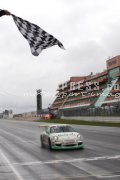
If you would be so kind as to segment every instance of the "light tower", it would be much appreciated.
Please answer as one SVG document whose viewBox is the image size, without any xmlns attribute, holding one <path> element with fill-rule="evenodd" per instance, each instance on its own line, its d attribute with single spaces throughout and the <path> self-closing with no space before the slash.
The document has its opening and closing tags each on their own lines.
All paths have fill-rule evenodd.
<svg viewBox="0 0 120 180">
<path fill-rule="evenodd" d="M 37 114 L 41 114 L 40 113 L 42 109 L 42 91 L 43 90 L 39 89 L 37 91 Z"/>
</svg>

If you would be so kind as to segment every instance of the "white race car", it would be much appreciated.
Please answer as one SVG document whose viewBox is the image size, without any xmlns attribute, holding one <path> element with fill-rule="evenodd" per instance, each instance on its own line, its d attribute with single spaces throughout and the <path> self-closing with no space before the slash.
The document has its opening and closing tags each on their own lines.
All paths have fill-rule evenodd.
<svg viewBox="0 0 120 180">
<path fill-rule="evenodd" d="M 45 147 L 46 146 L 50 148 L 48 149 L 75 149 L 84 148 L 83 143 L 83 138 L 81 134 L 75 131 L 75 129 L 69 125 L 64 125 L 61 124 L 57 125 L 44 125 L 46 126 L 42 125 L 38 127 L 43 127 L 43 126 L 45 127 L 45 131 L 40 135 L 41 147 Z"/>
</svg>

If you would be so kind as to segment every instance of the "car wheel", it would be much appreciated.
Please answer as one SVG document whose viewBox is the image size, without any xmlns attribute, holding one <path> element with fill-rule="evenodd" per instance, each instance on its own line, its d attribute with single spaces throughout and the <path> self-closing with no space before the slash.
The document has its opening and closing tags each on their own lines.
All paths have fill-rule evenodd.
<svg viewBox="0 0 120 180">
<path fill-rule="evenodd" d="M 40 138 L 41 144 L 41 148 L 44 148 L 44 145 L 42 135 Z"/>
<path fill-rule="evenodd" d="M 50 137 L 48 141 L 49 143 L 49 150 L 51 150 L 52 149 Z"/>
</svg>

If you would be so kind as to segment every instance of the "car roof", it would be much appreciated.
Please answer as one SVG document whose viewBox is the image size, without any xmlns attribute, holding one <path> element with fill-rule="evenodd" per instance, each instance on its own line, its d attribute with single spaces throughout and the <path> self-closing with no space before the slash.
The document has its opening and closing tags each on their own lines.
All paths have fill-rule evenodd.
<svg viewBox="0 0 120 180">
<path fill-rule="evenodd" d="M 56 127 L 64 126 L 69 126 L 71 125 L 63 124 L 46 124 L 48 123 L 37 126 L 40 128 L 45 127 L 43 128 L 47 128 L 50 127 L 48 128 L 54 127 L 58 126 Z"/>
<path fill-rule="evenodd" d="M 66 124 L 51 124 L 53 125 L 49 125 L 49 127 L 62 126 L 69 126 Z"/>
</svg>

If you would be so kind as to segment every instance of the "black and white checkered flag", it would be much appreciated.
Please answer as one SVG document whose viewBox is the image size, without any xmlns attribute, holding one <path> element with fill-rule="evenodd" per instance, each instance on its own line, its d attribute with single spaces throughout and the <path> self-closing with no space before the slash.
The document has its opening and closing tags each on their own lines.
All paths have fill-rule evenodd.
<svg viewBox="0 0 120 180">
<path fill-rule="evenodd" d="M 54 45 L 58 45 L 60 48 L 64 49 L 64 47 L 60 41 L 58 40 L 53 36 L 46 32 L 38 26 L 27 21 L 23 19 L 12 14 L 11 14 L 16 25 L 21 33 L 27 40 L 30 46 L 31 51 L 34 56 L 38 56 L 42 50 L 52 46 Z"/>
</svg>

